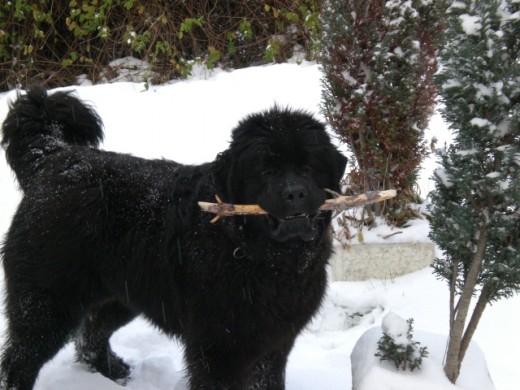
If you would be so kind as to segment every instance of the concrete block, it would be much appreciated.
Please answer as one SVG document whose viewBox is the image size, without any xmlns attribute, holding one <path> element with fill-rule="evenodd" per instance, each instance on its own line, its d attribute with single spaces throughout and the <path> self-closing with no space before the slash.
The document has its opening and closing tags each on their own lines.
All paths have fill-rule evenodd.
<svg viewBox="0 0 520 390">
<path fill-rule="evenodd" d="M 332 275 L 334 281 L 358 281 L 372 279 L 390 279 L 425 268 L 432 264 L 435 258 L 435 249 L 433 243 L 427 242 L 416 242 L 412 243 L 380 244 L 366 244 L 352 245 L 344 249 L 339 246 L 335 248 L 335 253 L 330 260 Z"/>
</svg>

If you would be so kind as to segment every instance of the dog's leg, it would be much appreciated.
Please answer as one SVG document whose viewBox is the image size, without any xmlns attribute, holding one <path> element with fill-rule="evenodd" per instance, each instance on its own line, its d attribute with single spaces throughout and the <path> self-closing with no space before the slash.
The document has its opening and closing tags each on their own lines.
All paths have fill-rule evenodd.
<svg viewBox="0 0 520 390">
<path fill-rule="evenodd" d="M 115 381 L 123 383 L 129 378 L 130 372 L 130 367 L 119 357 L 114 353 L 110 345 L 109 340 L 114 331 L 115 331 L 129 322 L 135 317 L 135 313 L 125 306 L 117 301 L 111 301 L 94 306 L 85 317 L 75 339 L 76 354 L 78 361 L 85 363 L 90 368 Z"/>
<path fill-rule="evenodd" d="M 290 340 L 277 350 L 270 353 L 258 361 L 253 369 L 250 384 L 247 390 L 285 390 L 285 375 L 287 360 L 289 354 L 293 346 L 294 340 Z"/>
<path fill-rule="evenodd" d="M 208 389 L 217 390 L 244 390 L 246 387 L 247 376 L 249 370 L 247 362 L 237 356 L 237 352 L 226 351 L 226 346 L 214 344 L 206 347 L 197 344 L 187 344 L 185 348 L 185 356 L 188 372 L 189 390 L 204 390 Z M 207 340 L 210 344 L 214 340 L 209 339 Z"/>
<path fill-rule="evenodd" d="M 64 311 L 63 305 L 53 300 L 51 295 L 40 292 L 14 294 L 8 289 L 6 312 L 8 319 L 7 339 L 2 356 L 0 388 L 6 390 L 31 390 L 42 366 L 56 354 L 66 342 L 72 331 L 77 324 L 68 312 Z"/>
</svg>

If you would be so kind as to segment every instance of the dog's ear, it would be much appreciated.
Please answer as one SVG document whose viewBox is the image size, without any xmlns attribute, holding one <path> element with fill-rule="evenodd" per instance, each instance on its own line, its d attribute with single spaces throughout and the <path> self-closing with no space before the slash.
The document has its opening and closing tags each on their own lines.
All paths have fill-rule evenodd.
<svg viewBox="0 0 520 390">
<path fill-rule="evenodd" d="M 232 179 L 234 175 L 235 167 L 235 163 L 231 151 L 228 149 L 218 154 L 213 165 L 214 168 L 212 178 L 213 182 L 213 186 L 222 200 L 226 202 L 231 202 L 232 186 Z"/>
<path fill-rule="evenodd" d="M 333 170 L 334 174 L 334 182 L 339 184 L 344 175 L 346 167 L 348 160 L 344 155 L 337 150 L 336 149 L 332 156 L 332 162 L 331 166 Z"/>
</svg>

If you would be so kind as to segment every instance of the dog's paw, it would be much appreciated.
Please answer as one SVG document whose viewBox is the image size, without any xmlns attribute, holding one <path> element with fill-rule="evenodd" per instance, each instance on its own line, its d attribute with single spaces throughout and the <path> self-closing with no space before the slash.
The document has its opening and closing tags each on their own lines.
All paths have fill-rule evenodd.
<svg viewBox="0 0 520 390">
<path fill-rule="evenodd" d="M 100 356 L 95 357 L 84 354 L 77 356 L 77 360 L 87 366 L 90 371 L 97 372 L 106 377 L 121 385 L 125 385 L 130 378 L 131 368 L 123 359 L 116 355 L 113 351 L 109 350 L 107 353 Z M 3 390 L 1 386 L 0 390 Z"/>
<path fill-rule="evenodd" d="M 121 385 L 125 385 L 130 380 L 131 374 L 131 367 L 126 363 L 119 357 L 113 353 L 111 353 L 107 360 L 108 362 L 105 373 L 99 372 Z"/>
</svg>

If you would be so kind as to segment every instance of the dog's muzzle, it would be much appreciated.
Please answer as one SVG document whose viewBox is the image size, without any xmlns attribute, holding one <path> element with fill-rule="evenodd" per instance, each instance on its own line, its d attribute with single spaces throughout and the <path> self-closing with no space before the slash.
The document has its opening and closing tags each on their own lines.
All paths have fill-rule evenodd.
<svg viewBox="0 0 520 390">
<path fill-rule="evenodd" d="M 318 233 L 315 221 L 316 216 L 311 216 L 303 214 L 281 218 L 277 218 L 271 215 L 267 216 L 269 231 L 272 238 L 278 241 L 283 242 L 293 238 L 297 238 L 306 241 L 311 241 L 315 239 Z"/>
</svg>

